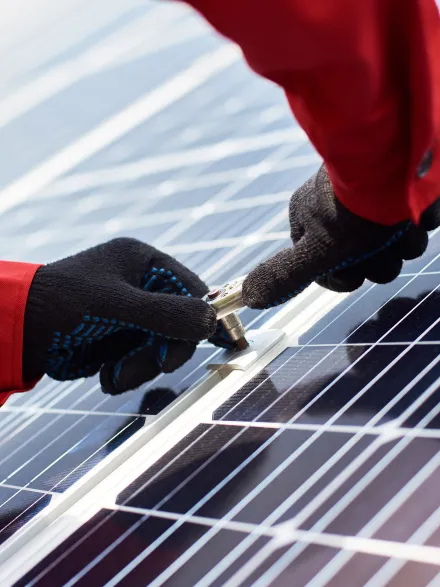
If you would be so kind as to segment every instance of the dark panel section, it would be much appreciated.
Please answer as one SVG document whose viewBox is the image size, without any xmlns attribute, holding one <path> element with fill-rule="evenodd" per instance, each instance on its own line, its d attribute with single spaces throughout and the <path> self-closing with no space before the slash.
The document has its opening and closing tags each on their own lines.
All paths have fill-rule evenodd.
<svg viewBox="0 0 440 587">
<path fill-rule="evenodd" d="M 288 349 L 236 393 L 215 412 L 214 418 L 222 420 L 284 422 L 291 421 L 302 423 L 322 424 L 342 410 L 345 411 L 336 419 L 335 424 L 364 425 L 384 409 L 378 424 L 400 417 L 440 375 L 440 362 L 429 369 L 429 365 L 436 360 L 440 352 L 440 345 L 417 345 L 411 348 L 404 345 L 388 345 L 383 346 L 300 347 Z M 406 426 L 416 426 L 437 405 L 440 395 L 440 389 L 430 396 L 406 422 Z M 426 423 L 426 427 L 437 428 L 440 424 L 440 417 L 436 416 Z M 413 379 L 425 368 L 429 371 L 419 382 L 412 384 Z M 395 398 L 404 388 L 408 388 L 400 400 L 395 403 Z M 396 360 L 395 364 L 389 368 L 390 363 Z"/>
<path fill-rule="evenodd" d="M 387 587 L 427 587 L 430 582 L 439 575 L 440 569 L 438 565 L 424 564 L 410 561 L 406 563 L 387 584 Z"/>
<path fill-rule="evenodd" d="M 256 535 L 248 535 L 235 548 L 231 548 L 226 557 L 221 561 L 221 565 L 212 570 L 212 583 L 209 587 L 223 587 L 227 581 L 243 568 L 244 565 L 252 559 L 256 560 L 256 564 L 262 569 L 268 567 L 263 563 L 262 549 L 267 545 L 268 541 L 267 537 L 259 537 Z M 247 580 L 240 585 L 248 585 Z"/>
<path fill-rule="evenodd" d="M 325 546 L 299 543 L 277 549 L 263 559 L 255 557 L 255 570 L 250 572 L 244 580 L 240 581 L 240 587 L 253 587 L 259 579 L 264 580 L 264 584 L 273 587 L 302 587 L 310 583 L 322 572 L 320 578 L 327 587 L 363 587 L 385 563 L 393 559 L 361 553 L 354 553 L 352 559 L 332 578 L 325 574 L 325 567 L 339 555 L 345 556 L 346 552 Z M 430 565 L 426 565 L 409 562 L 404 566 L 408 568 L 408 575 L 401 578 L 401 582 L 391 582 L 392 587 L 424 587 L 440 568 Z M 222 582 L 214 583 L 212 587 L 220 587 L 226 583 Z"/>
<path fill-rule="evenodd" d="M 191 455 L 197 455 L 198 450 L 202 450 L 202 448 L 198 443 L 199 439 L 204 446 L 209 432 L 212 435 L 213 426 L 205 425 L 199 425 L 193 430 L 162 457 L 153 464 L 146 472 L 142 474 L 125 489 L 117 498 L 116 503 L 132 505 L 138 495 L 149 488 L 160 476 L 176 478 L 180 477 L 184 478 L 181 471 L 186 459 L 191 464 Z M 174 488 L 172 480 L 167 487 L 162 485 L 164 493 L 169 492 Z M 192 471 L 197 471 L 197 459 L 195 459 Z M 155 499 L 155 492 L 153 490 L 151 500 L 153 503 Z M 163 497 L 160 493 L 156 495 L 156 499 L 159 500 Z M 231 429 L 232 438 L 235 431 Z M 186 473 L 192 472 L 185 468 Z M 127 503 L 131 499 L 132 503 Z"/>
<path fill-rule="evenodd" d="M 246 421 L 254 420 L 266 410 L 299 379 L 311 370 L 319 366 L 332 349 L 324 347 L 309 349 L 295 347 L 287 349 L 276 358 L 251 380 L 232 396 L 219 408 L 214 412 L 214 419 Z M 324 372 L 328 374 L 337 373 L 337 369 L 328 364 Z M 296 371 L 287 375 L 285 373 L 286 366 L 291 364 Z"/>
<path fill-rule="evenodd" d="M 393 522 L 401 525 L 401 520 L 407 517 L 409 526 L 414 525 L 422 521 L 421 512 L 413 513 L 410 502 L 400 503 L 400 497 L 397 505 L 401 507 L 401 515 L 399 519 L 393 518 L 389 521 L 379 512 L 387 506 L 390 513 L 390 502 L 406 484 L 410 482 L 431 459 L 437 455 L 440 447 L 440 440 L 419 438 L 409 441 L 401 440 L 398 449 L 395 449 L 399 441 L 393 441 L 380 445 L 371 457 L 366 460 L 342 483 L 338 489 L 329 496 L 324 503 L 309 516 L 301 526 L 306 529 L 312 528 L 341 500 L 345 499 L 349 491 L 359 483 L 352 500 L 343 507 L 341 505 L 324 519 L 326 524 L 320 523 L 319 529 L 332 533 L 348 535 L 355 535 L 378 514 L 380 516 L 381 532 L 392 534 L 400 531 L 404 534 L 407 530 L 400 530 L 393 527 Z M 365 477 L 377 465 L 376 473 L 372 481 L 368 483 L 364 481 Z M 390 462 L 381 460 L 394 448 L 393 457 Z"/>
<path fill-rule="evenodd" d="M 26 420 L 2 443 L 2 455 L 0 462 L 3 480 L 8 483 L 21 486 L 26 485 L 36 489 L 64 491 L 94 466 L 143 426 L 144 418 L 133 417 L 123 418 L 119 417 L 41 414 L 32 416 L 26 416 Z M 0 421 L 10 414 L 0 414 Z"/>
<path fill-rule="evenodd" d="M 167 573 L 169 568 L 174 562 L 178 560 L 178 568 L 161 584 L 165 587 L 193 587 L 211 571 L 215 571 L 216 566 L 221 564 L 229 553 L 245 539 L 246 535 L 234 531 L 213 529 L 188 523 L 176 523 L 176 530 L 150 555 L 144 558 L 119 584 L 124 587 L 147 585 L 163 573 Z M 257 544 L 250 548 L 240 560 L 241 564 L 256 553 L 260 547 L 264 545 L 267 539 L 260 539 Z M 224 582 L 230 578 L 236 568 L 234 566 L 221 575 Z M 97 578 L 100 576 L 98 568 Z M 88 584 L 84 583 L 84 587 Z"/>
<path fill-rule="evenodd" d="M 274 550 L 264 561 L 256 561 L 255 571 L 247 577 L 243 583 L 240 583 L 240 587 L 252 587 L 259 578 L 263 577 L 271 587 L 302 587 L 308 584 L 322 568 L 336 555 L 338 551 L 332 548 L 314 545 L 307 546 L 301 543 L 296 543 Z M 289 564 L 289 559 L 295 553 L 295 560 Z M 354 587 L 353 583 L 347 583 L 346 586 Z"/>
<path fill-rule="evenodd" d="M 30 491 L 11 489 L 0 485 L 0 545 L 4 542 L 25 524 L 29 521 L 50 503 L 51 499 L 51 495 L 35 493 Z"/>
<path fill-rule="evenodd" d="M 355 553 L 352 557 L 332 579 L 327 585 L 330 587 L 338 587 L 345 585 L 352 587 L 362 587 L 386 564 L 401 563 L 404 561 L 377 556 Z M 439 567 L 432 565 L 413 562 L 411 561 L 403 565 L 403 569 L 394 576 L 390 581 L 386 583 L 387 587 L 426 587 L 439 571 Z"/>
<path fill-rule="evenodd" d="M 440 465 L 428 473 L 422 474 L 423 478 L 415 489 L 406 499 L 401 498 L 400 502 L 394 512 L 378 529 L 374 535 L 375 538 L 400 542 L 407 542 L 433 514 L 437 511 L 439 504 Z M 427 542 L 432 546 L 440 547 L 440 531 L 432 533 L 432 536 L 426 535 Z M 418 446 L 416 445 L 409 447 L 406 454 L 407 458 L 411 458 L 411 451 L 413 455 Z M 434 443 L 434 447 L 439 448 L 439 440 L 425 440 L 426 443 L 430 442 Z M 424 538 L 419 538 L 418 543 L 422 542 Z"/>
<path fill-rule="evenodd" d="M 311 442 L 313 434 L 309 432 L 288 430 L 281 433 L 266 429 L 214 425 L 210 427 L 200 426 L 169 453 L 143 474 L 119 496 L 118 502 L 135 507 L 185 513 L 192 512 L 209 517 L 220 518 L 234 509 L 235 519 L 252 523 L 261 523 L 279 505 L 298 490 L 295 511 L 307 504 L 322 488 L 323 480 L 309 482 L 311 476 L 341 450 L 340 458 L 325 472 L 325 485 L 335 477 L 371 443 L 371 437 L 364 437 L 352 448 L 346 445 L 352 438 L 351 434 L 332 433 L 328 432 L 319 435 Z M 270 476 L 293 455 L 292 461 L 274 476 Z M 258 486 L 254 497 L 249 500 L 249 495 Z M 308 481 L 307 491 L 303 491 L 302 486 Z"/>
<path fill-rule="evenodd" d="M 333 385 L 331 377 L 322 379 L 319 387 L 327 390 L 297 421 L 324 422 L 341 410 L 346 411 L 336 420 L 335 424 L 365 425 L 380 412 L 382 416 L 376 424 L 383 424 L 401 416 L 440 375 L 440 363 L 436 364 L 418 383 L 413 383 L 415 377 L 433 361 L 437 358 L 440 352 L 440 345 L 416 346 L 408 350 L 407 346 L 396 346 L 374 347 L 362 356 L 361 360 L 357 363 Z M 436 392 L 428 401 L 423 403 L 417 412 L 405 425 L 410 426 L 418 425 L 431 409 L 440 392 Z M 355 358 L 359 347 L 346 347 L 347 355 Z M 437 415 L 426 426 L 432 428 L 440 426 L 440 419 Z M 394 403 L 396 396 L 406 388 L 404 395 L 398 402 Z M 398 358 L 394 365 L 389 368 L 389 363 Z M 358 393 L 359 397 L 356 401 L 352 400 Z M 347 403 L 353 402 L 347 410 Z M 377 380 L 372 382 L 377 375 Z"/>
<path fill-rule="evenodd" d="M 194 552 L 164 584 L 170 587 L 192 587 L 220 562 L 236 546 L 244 539 L 246 535 L 228 530 L 220 530 L 188 523 L 177 522 L 117 511 L 101 510 L 94 518 L 85 524 L 22 579 L 16 583 L 16 587 L 26 586 L 32 580 L 36 586 L 61 585 L 75 577 L 76 585 L 87 587 L 91 585 L 103 585 L 125 569 L 134 559 L 139 558 L 119 584 L 134 586 L 147 585 L 158 577 L 191 548 Z M 253 556 L 268 541 L 264 538 L 259 540 L 246 551 L 246 558 Z M 225 576 L 231 576 L 237 568 L 233 566 Z"/>
<path fill-rule="evenodd" d="M 221 482 L 237 467 L 241 465 L 274 434 L 273 430 L 259 429 L 245 430 L 231 426 L 213 426 L 201 425 L 141 476 L 118 498 L 118 503 L 124 503 L 131 506 L 185 513 L 193 507 Z M 224 506 L 228 512 L 230 502 L 235 498 L 231 497 Z M 210 512 L 203 515 L 221 516 L 220 511 L 215 514 Z"/>
<path fill-rule="evenodd" d="M 438 527 L 425 541 L 426 544 L 430 546 L 439 546 L 440 544 L 440 527 Z M 437 472 L 436 471 L 435 476 L 437 476 Z"/>
<path fill-rule="evenodd" d="M 138 528 L 133 525 L 141 523 L 145 518 L 129 513 L 101 510 L 90 520 L 83 525 L 36 566 L 16 584 L 16 587 L 23 587 L 31 581 L 35 581 L 35 585 L 43 586 L 54 585 L 63 585 L 79 573 L 106 550 L 132 528 L 132 533 L 124 543 L 124 548 L 119 548 L 117 557 L 107 557 L 108 574 L 110 578 L 143 549 L 156 540 L 171 526 L 172 522 L 159 519 L 152 519 L 147 523 L 140 524 Z M 104 584 L 104 580 L 96 584 Z"/>
<path fill-rule="evenodd" d="M 425 331 L 428 326 L 438 317 L 440 304 L 438 294 L 432 294 L 426 301 L 422 301 L 440 282 L 440 275 L 421 275 L 416 278 L 406 277 L 400 277 L 390 284 L 377 286 L 367 283 L 339 304 L 304 335 L 300 339 L 301 344 L 313 343 L 318 344 L 339 343 L 345 340 L 349 343 L 369 343 L 376 342 L 421 302 L 420 306 L 415 310 L 397 327 L 387 336 L 386 341 L 391 342 L 405 342 L 412 341 Z"/>
</svg>

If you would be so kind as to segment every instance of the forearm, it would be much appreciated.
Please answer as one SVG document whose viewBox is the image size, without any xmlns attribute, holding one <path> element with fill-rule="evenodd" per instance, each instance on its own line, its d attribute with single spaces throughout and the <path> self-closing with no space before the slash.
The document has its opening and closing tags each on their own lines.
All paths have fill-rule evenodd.
<svg viewBox="0 0 440 587">
<path fill-rule="evenodd" d="M 0 261 L 0 406 L 4 403 L 11 393 L 19 391 L 26 391 L 34 386 L 35 382 L 24 382 L 22 372 L 23 342 L 24 315 L 29 289 L 36 271 L 40 265 Z"/>
<path fill-rule="evenodd" d="M 294 114 L 325 161 L 338 198 L 351 211 L 371 220 L 384 224 L 393 224 L 409 217 L 417 219 L 421 212 L 440 195 L 440 155 L 435 145 L 439 132 L 440 47 L 438 10 L 434 0 L 372 0 L 361 2 L 349 0 L 317 0 L 307 3 L 300 0 L 224 0 L 220 4 L 214 0 L 189 0 L 190 4 L 200 11 L 219 31 L 240 45 L 248 62 L 255 71 L 283 86 Z M 418 178 L 417 169 L 429 149 L 434 151 L 432 165 L 426 175 Z"/>
</svg>

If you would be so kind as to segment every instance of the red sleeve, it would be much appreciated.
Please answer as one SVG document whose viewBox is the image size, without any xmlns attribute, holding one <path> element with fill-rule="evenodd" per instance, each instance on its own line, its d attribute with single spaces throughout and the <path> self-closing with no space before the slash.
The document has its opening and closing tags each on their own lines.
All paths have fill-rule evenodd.
<svg viewBox="0 0 440 587">
<path fill-rule="evenodd" d="M 392 224 L 410 217 L 418 221 L 421 212 L 440 195 L 440 147 L 437 142 L 440 134 L 440 44 L 439 13 L 434 0 L 189 0 L 220 32 L 240 45 L 249 64 L 255 71 L 282 86 L 295 116 L 326 163 L 337 197 L 352 211 L 368 219 L 385 224 Z M 427 174 L 420 164 L 432 158 Z"/>
<path fill-rule="evenodd" d="M 22 374 L 23 338 L 24 315 L 29 289 L 36 271 L 40 265 L 0 261 L 0 406 L 4 404 L 8 397 L 15 392 L 27 391 L 33 387 L 36 382 L 23 383 Z"/>
</svg>

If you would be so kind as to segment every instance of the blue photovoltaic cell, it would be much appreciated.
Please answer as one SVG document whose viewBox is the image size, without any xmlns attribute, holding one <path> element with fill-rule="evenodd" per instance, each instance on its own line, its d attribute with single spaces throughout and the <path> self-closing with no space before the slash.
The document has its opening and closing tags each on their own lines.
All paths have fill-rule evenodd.
<svg viewBox="0 0 440 587">
<path fill-rule="evenodd" d="M 0 484 L 0 544 L 2 544 L 18 530 L 22 527 L 50 503 L 52 496 L 43 492 L 36 492 L 29 490 L 21 490 L 17 488 L 10 487 L 6 487 Z"/>
<path fill-rule="evenodd" d="M 144 425 L 144 418 L 135 416 L 128 417 L 69 414 L 42 413 L 28 416 L 21 419 L 20 424 L 2 443 L 2 454 L 0 466 L 4 483 L 45 491 L 64 491 Z M 10 415 L 6 412 L 0 414 L 2 420 L 7 420 Z"/>
</svg>

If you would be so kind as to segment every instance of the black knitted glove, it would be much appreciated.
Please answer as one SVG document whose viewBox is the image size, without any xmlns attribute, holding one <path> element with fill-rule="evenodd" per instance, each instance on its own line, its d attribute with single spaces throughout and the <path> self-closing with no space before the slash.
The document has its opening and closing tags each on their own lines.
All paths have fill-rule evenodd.
<svg viewBox="0 0 440 587">
<path fill-rule="evenodd" d="M 25 315 L 23 372 L 25 380 L 30 381 L 45 373 L 56 380 L 69 380 L 93 375 L 100 371 L 101 383 L 106 393 L 115 394 L 134 388 L 164 372 L 172 372 L 192 357 L 198 342 L 211 336 L 216 330 L 216 312 L 200 299 L 208 289 L 198 277 L 173 258 L 134 239 L 117 239 L 38 269 L 30 289 Z"/>
<path fill-rule="evenodd" d="M 440 224 L 440 204 L 437 200 L 423 216 L 419 227 L 407 221 L 391 227 L 380 225 L 357 216 L 345 208 L 336 198 L 325 168 L 323 167 L 293 194 L 290 205 L 291 236 L 295 247 L 283 250 L 251 271 L 243 285 L 243 300 L 250 308 L 265 308 L 275 306 L 288 301 L 314 282 L 333 291 L 342 292 L 353 291 L 362 285 L 365 279 L 382 284 L 394 280 L 400 273 L 403 261 L 420 257 L 428 245 L 428 232 Z"/>
</svg>

